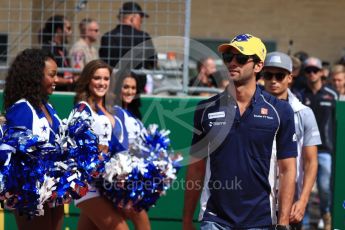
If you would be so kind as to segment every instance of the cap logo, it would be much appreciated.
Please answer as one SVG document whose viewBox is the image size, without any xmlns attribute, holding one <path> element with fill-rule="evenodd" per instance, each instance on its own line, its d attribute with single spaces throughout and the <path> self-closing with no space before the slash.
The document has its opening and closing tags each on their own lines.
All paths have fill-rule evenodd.
<svg viewBox="0 0 345 230">
<path fill-rule="evenodd" d="M 282 63 L 281 58 L 280 56 L 272 56 L 269 61 L 269 62 L 278 63 Z"/>
<path fill-rule="evenodd" d="M 315 65 L 319 65 L 318 64 L 317 60 L 311 59 L 309 62 L 309 64 Z"/>
<path fill-rule="evenodd" d="M 244 50 L 245 49 L 241 46 L 235 46 L 238 48 L 243 52 Z"/>
<path fill-rule="evenodd" d="M 239 35 L 234 38 L 233 39 L 231 42 L 231 43 L 237 41 L 235 42 L 239 42 L 248 41 L 251 37 L 252 39 L 252 36 L 248 34 L 243 34 Z"/>
</svg>

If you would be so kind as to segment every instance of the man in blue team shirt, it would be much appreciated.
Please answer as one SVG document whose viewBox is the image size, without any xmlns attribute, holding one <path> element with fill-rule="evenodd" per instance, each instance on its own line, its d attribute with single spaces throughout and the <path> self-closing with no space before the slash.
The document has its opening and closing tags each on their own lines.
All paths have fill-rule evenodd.
<svg viewBox="0 0 345 230">
<path fill-rule="evenodd" d="M 328 86 L 322 84 L 322 65 L 321 60 L 315 57 L 310 57 L 304 61 L 304 70 L 307 80 L 307 87 L 302 92 L 303 101 L 302 102 L 313 110 L 320 132 L 322 144 L 318 146 L 318 165 L 317 184 L 320 200 L 320 210 L 322 218 L 324 222 L 324 230 L 331 230 L 331 196 L 333 188 L 332 185 L 332 159 L 335 149 L 335 129 L 336 125 L 335 120 L 335 108 L 336 100 L 338 100 L 338 95 L 336 91 Z"/>
<path fill-rule="evenodd" d="M 225 91 L 215 96 L 200 102 L 196 109 L 194 117 L 194 133 L 190 152 L 191 156 L 186 178 L 188 186 L 185 193 L 183 224 L 184 229 L 193 229 L 192 221 L 195 208 L 201 192 L 200 183 L 204 185 L 202 190 L 200 218 L 202 230 L 215 229 L 275 229 L 289 229 L 289 218 L 295 190 L 296 162 L 297 150 L 293 111 L 287 102 L 279 100 L 260 89 L 256 84 L 256 76 L 262 69 L 266 54 L 266 48 L 260 39 L 248 34 L 237 35 L 229 44 L 223 44 L 218 47 L 229 73 L 229 78 L 235 87 L 229 86 Z M 279 169 L 279 198 L 276 194 L 278 167 Z M 279 211 L 276 207 L 279 202 Z"/>
</svg>

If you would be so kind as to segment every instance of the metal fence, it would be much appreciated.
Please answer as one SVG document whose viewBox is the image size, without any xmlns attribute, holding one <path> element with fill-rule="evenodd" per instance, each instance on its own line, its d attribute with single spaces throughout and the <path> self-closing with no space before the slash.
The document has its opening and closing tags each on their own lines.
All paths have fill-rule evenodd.
<svg viewBox="0 0 345 230">
<path fill-rule="evenodd" d="M 113 29 L 119 22 L 117 16 L 121 7 L 126 1 L 120 0 L 28 0 L 2 0 L 0 3 L 0 80 L 3 82 L 8 67 L 15 56 L 24 49 L 29 47 L 38 48 L 42 47 L 39 41 L 40 34 L 48 18 L 54 15 L 62 15 L 71 22 L 72 34 L 64 39 L 67 49 L 80 38 L 78 26 L 81 20 L 85 18 L 93 18 L 98 22 L 100 29 L 99 38 L 94 47 L 98 50 L 100 47 L 100 37 L 105 33 Z M 149 14 L 149 18 L 144 18 L 143 22 L 142 29 L 151 35 L 158 57 L 158 67 L 150 70 L 138 70 L 152 75 L 157 88 L 173 84 L 177 91 L 182 92 L 187 92 L 187 86 L 189 67 L 189 37 L 191 4 L 191 0 L 137 0 L 143 11 Z M 174 78 L 173 82 L 164 83 L 165 80 Z M 67 69 L 73 72 L 78 72 L 80 69 Z M 182 38 L 177 43 L 175 37 Z M 159 39 L 168 36 L 170 39 Z M 58 71 L 65 71 L 62 67 Z"/>
</svg>

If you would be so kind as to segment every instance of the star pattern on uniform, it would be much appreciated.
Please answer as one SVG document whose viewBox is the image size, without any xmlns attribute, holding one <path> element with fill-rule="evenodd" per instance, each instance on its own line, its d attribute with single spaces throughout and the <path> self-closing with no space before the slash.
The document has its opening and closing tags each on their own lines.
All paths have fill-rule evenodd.
<svg viewBox="0 0 345 230">
<path fill-rule="evenodd" d="M 108 138 L 108 133 L 106 133 L 102 136 L 105 138 Z"/>
<path fill-rule="evenodd" d="M 108 123 L 104 123 L 104 128 L 108 128 Z"/>
<path fill-rule="evenodd" d="M 41 128 L 42 130 L 42 132 L 47 132 L 47 128 L 44 124 Z"/>
</svg>

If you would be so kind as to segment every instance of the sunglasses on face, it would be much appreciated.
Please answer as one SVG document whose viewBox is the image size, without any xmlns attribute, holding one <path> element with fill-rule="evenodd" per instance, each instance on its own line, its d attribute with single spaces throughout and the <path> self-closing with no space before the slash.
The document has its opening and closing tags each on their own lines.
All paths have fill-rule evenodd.
<svg viewBox="0 0 345 230">
<path fill-rule="evenodd" d="M 236 62 L 241 65 L 243 65 L 247 63 L 250 57 L 252 57 L 253 56 L 246 55 L 239 53 L 240 54 L 236 54 L 229 52 L 227 52 L 222 54 L 222 58 L 225 63 L 230 63 L 235 56 L 235 58 Z"/>
<path fill-rule="evenodd" d="M 318 68 L 306 68 L 305 71 L 305 73 L 309 74 L 314 73 L 315 74 L 320 71 Z"/>
<path fill-rule="evenodd" d="M 274 73 L 270 72 L 263 72 L 263 77 L 265 80 L 269 80 L 269 81 L 273 79 L 274 76 L 277 81 L 281 81 L 285 78 L 287 74 L 283 72 Z"/>
</svg>

